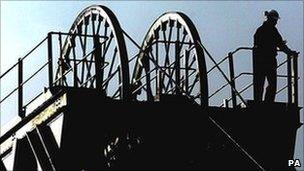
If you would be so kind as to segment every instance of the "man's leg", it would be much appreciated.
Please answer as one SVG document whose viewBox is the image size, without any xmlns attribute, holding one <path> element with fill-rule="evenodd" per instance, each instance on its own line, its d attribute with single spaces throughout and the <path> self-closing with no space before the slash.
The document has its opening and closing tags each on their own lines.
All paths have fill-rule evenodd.
<svg viewBox="0 0 304 171">
<path fill-rule="evenodd" d="M 265 72 L 263 72 L 264 69 L 262 65 L 257 65 L 257 67 L 255 69 L 254 76 L 253 74 L 254 91 L 254 99 L 256 102 L 260 102 L 262 101 L 264 85 L 265 81 Z"/>
<path fill-rule="evenodd" d="M 270 66 L 266 76 L 267 77 L 268 85 L 266 89 L 265 101 L 270 102 L 274 102 L 275 100 L 277 85 L 277 62 L 275 62 L 271 65 L 273 66 Z"/>
</svg>

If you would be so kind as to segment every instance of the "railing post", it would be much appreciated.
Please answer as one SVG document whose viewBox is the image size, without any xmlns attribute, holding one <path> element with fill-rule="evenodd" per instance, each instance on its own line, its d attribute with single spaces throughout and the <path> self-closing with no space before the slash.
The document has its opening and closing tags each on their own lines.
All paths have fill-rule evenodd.
<svg viewBox="0 0 304 171">
<path fill-rule="evenodd" d="M 64 62 L 63 58 L 62 54 L 63 56 L 62 43 L 62 39 L 61 34 L 58 35 L 59 47 L 60 54 L 59 57 L 59 66 L 57 67 L 60 67 L 59 72 L 59 78 L 58 83 L 59 81 L 58 85 L 63 86 L 64 84 Z M 73 39 L 71 39 L 71 43 L 73 47 L 74 44 Z"/>
<path fill-rule="evenodd" d="M 223 99 L 223 107 L 225 108 L 229 108 L 229 101 L 227 99 Z"/>
<path fill-rule="evenodd" d="M 233 108 L 235 108 L 237 104 L 236 99 L 236 94 L 234 90 L 235 90 L 235 83 L 234 76 L 235 78 L 234 69 L 233 59 L 233 55 L 230 51 L 228 54 L 229 67 L 230 77 L 231 88 L 232 104 Z"/>
<path fill-rule="evenodd" d="M 292 59 L 293 61 L 293 65 L 292 76 L 293 76 L 292 78 L 293 82 L 292 80 L 293 85 L 292 92 L 293 103 L 297 106 L 298 106 L 298 54 L 294 55 Z"/>
<path fill-rule="evenodd" d="M 48 69 L 49 83 L 49 87 L 50 89 L 53 85 L 53 62 L 52 57 L 53 59 L 52 55 L 53 57 L 52 48 L 52 33 L 48 33 L 48 39 L 47 37 L 48 41 Z"/>
<path fill-rule="evenodd" d="M 288 55 L 287 58 L 287 82 L 288 96 L 287 94 L 288 98 L 288 104 L 291 104 L 292 102 L 292 70 L 291 66 L 292 68 L 291 61 L 291 56 Z"/>
<path fill-rule="evenodd" d="M 25 116 L 25 113 L 23 109 L 23 84 L 22 86 L 23 80 L 23 62 L 21 58 L 19 58 L 18 61 L 18 115 L 22 118 L 26 117 Z"/>
</svg>

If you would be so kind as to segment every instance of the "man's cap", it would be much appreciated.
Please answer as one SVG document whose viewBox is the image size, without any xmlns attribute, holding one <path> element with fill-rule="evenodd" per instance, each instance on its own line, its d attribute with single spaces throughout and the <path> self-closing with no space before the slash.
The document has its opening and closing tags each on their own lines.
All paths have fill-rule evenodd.
<svg viewBox="0 0 304 171">
<path fill-rule="evenodd" d="M 268 19 L 269 18 L 276 19 L 276 20 L 280 19 L 279 14 L 276 10 L 271 10 L 269 11 L 265 11 L 265 17 L 266 15 Z"/>
</svg>

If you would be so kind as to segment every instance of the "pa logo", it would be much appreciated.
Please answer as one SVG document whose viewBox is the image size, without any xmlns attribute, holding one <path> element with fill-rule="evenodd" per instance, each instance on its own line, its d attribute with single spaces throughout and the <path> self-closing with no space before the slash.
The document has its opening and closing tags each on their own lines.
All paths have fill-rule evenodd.
<svg viewBox="0 0 304 171">
<path fill-rule="evenodd" d="M 299 167 L 301 167 L 301 164 L 299 159 L 294 159 L 292 160 L 288 160 L 288 166 Z"/>
</svg>

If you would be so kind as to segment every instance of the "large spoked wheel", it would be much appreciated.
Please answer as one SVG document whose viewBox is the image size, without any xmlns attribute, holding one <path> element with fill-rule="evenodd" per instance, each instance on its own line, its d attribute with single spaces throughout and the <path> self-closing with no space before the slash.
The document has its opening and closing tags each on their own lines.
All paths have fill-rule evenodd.
<svg viewBox="0 0 304 171">
<path fill-rule="evenodd" d="M 141 51 L 135 65 L 132 81 L 132 95 L 138 100 L 145 100 L 149 101 L 160 100 L 160 96 L 164 94 L 169 94 L 184 95 L 195 101 L 197 103 L 203 106 L 208 106 L 208 89 L 206 67 L 203 49 L 199 47 L 200 38 L 196 29 L 193 23 L 185 14 L 178 12 L 168 12 L 159 17 L 150 28 L 142 44 Z"/>
<path fill-rule="evenodd" d="M 121 27 L 117 19 L 112 11 L 106 7 L 97 5 L 93 5 L 83 10 L 78 16 L 74 22 L 62 47 L 61 54 L 56 75 L 57 85 L 72 87 L 96 88 L 105 92 L 107 96 L 116 99 L 127 99 L 129 90 L 129 71 L 126 46 Z"/>
</svg>

